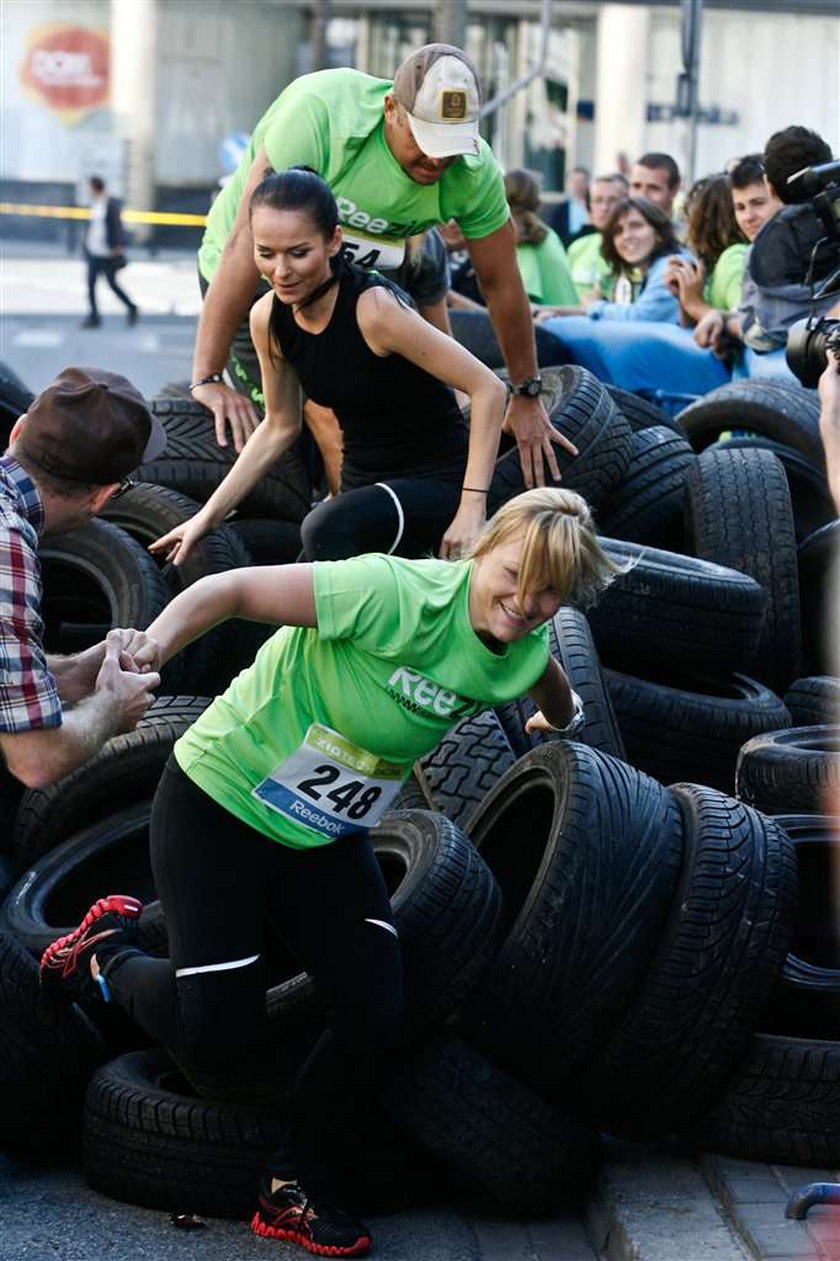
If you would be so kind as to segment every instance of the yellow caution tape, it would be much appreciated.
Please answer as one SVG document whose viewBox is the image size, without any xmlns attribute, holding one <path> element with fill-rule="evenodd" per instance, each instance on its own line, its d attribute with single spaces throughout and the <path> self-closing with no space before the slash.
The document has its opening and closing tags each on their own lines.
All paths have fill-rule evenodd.
<svg viewBox="0 0 840 1261">
<path fill-rule="evenodd" d="M 75 220 L 90 220 L 90 212 L 88 208 L 8 203 L 2 202 L 0 206 L 0 214 L 5 214 Z M 206 216 L 186 213 L 126 210 L 121 214 L 124 221 L 132 223 L 138 223 L 185 226 L 205 226 Z"/>
</svg>

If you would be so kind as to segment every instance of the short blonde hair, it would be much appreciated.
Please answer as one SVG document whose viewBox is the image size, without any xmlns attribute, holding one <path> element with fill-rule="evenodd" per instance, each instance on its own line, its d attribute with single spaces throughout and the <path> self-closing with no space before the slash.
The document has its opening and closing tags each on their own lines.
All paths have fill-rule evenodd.
<svg viewBox="0 0 840 1261">
<path fill-rule="evenodd" d="M 580 494 L 566 489 L 547 487 L 529 490 L 513 498 L 500 507 L 481 532 L 472 551 L 473 559 L 479 559 L 519 534 L 524 535 L 517 587 L 517 597 L 522 603 L 528 594 L 547 587 L 556 590 L 561 603 L 584 607 L 593 604 L 599 595 L 627 567 L 613 561 L 603 550 L 597 537 L 589 506 Z"/>
</svg>

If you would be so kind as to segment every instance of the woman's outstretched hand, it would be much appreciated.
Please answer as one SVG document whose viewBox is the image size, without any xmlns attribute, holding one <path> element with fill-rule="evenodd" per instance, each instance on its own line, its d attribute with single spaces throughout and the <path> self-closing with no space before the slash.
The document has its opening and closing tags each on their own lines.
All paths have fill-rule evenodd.
<svg viewBox="0 0 840 1261">
<path fill-rule="evenodd" d="M 485 497 L 475 496 L 476 503 L 468 503 L 460 505 L 458 510 L 442 539 L 439 554 L 441 558 L 455 560 L 468 555 L 486 520 Z"/>
<path fill-rule="evenodd" d="M 181 565 L 188 559 L 199 540 L 209 531 L 210 527 L 202 521 L 199 513 L 176 527 L 150 544 L 148 550 L 156 557 L 162 556 L 165 560 L 173 563 L 176 567 Z"/>
</svg>

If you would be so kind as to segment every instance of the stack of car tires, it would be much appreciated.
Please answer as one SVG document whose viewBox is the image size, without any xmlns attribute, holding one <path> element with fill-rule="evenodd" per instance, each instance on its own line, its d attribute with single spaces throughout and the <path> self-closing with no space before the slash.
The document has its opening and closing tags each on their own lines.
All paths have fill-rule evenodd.
<svg viewBox="0 0 840 1261">
<path fill-rule="evenodd" d="M 350 1205 L 362 1211 L 399 1206 L 445 1182 L 518 1213 L 546 1212 L 586 1185 L 597 1165 L 600 1133 L 641 1141 L 679 1132 L 708 1147 L 749 1157 L 828 1165 L 840 1162 L 840 951 L 830 890 L 839 826 L 826 803 L 840 797 L 839 679 L 811 617 L 821 608 L 837 523 L 828 501 L 811 396 L 781 385 L 725 387 L 672 420 L 646 401 L 602 385 L 579 367 L 547 371 L 550 418 L 577 444 L 579 455 L 559 454 L 564 481 L 591 501 L 608 551 L 625 569 L 593 610 L 561 609 L 550 625 L 551 647 L 585 704 L 585 724 L 574 741 L 523 730 L 533 706 L 527 699 L 462 721 L 417 767 L 398 805 L 371 834 L 403 945 L 408 1015 L 404 1043 L 382 1068 L 380 1102 L 335 1136 Z M 150 800 L 175 740 L 254 653 L 266 632 L 232 624 L 211 633 L 167 665 L 162 695 L 137 727 L 52 787 L 24 792 L 2 835 L 0 930 L 0 1146 L 29 1156 L 79 1148 L 90 1184 L 116 1198 L 169 1211 L 240 1217 L 252 1210 L 259 1169 L 287 1142 L 286 1116 L 295 1074 L 328 1020 L 312 984 L 278 934 L 270 938 L 269 1052 L 249 1104 L 225 1098 L 221 1083 L 190 1078 L 113 1006 L 50 1003 L 39 989 L 35 959 L 102 894 L 116 890 L 143 899 L 142 943 L 153 955 L 167 955 L 167 929 L 147 855 Z M 240 517 L 207 535 L 181 569 L 150 559 L 147 544 L 191 515 L 234 458 L 216 447 L 206 413 L 185 399 L 154 402 L 171 438 L 166 460 L 142 470 L 144 481 L 82 531 L 44 544 L 45 622 L 49 649 L 75 652 L 118 623 L 144 626 L 181 589 L 206 574 L 249 563 L 293 561 L 311 490 L 299 453 L 293 451 Z M 501 455 L 494 484 L 495 503 L 522 489 L 515 450 Z"/>
<path fill-rule="evenodd" d="M 800 891 L 792 910 L 793 945 L 776 970 L 762 1007 L 746 1021 L 756 1031 L 716 1084 L 692 1117 L 670 1112 L 670 1129 L 687 1125 L 699 1142 L 740 1156 L 828 1166 L 838 1162 L 837 1064 L 840 1053 L 840 936 L 836 913 L 839 819 L 823 814 L 840 808 L 840 681 L 836 676 L 837 625 L 831 632 L 830 567 L 840 545 L 838 518 L 828 491 L 815 394 L 780 380 L 727 386 L 697 401 L 674 420 L 644 400 L 610 386 L 606 390 L 633 430 L 633 450 L 627 470 L 595 508 L 605 547 L 628 568 L 587 615 L 564 609 L 552 628 L 553 651 L 586 701 L 589 720 L 577 740 L 625 759 L 665 785 L 692 780 L 775 818 L 790 841 L 800 874 Z M 552 739 L 522 734 L 530 706 L 518 705 L 468 720 L 423 761 L 418 776 L 430 803 L 468 821 L 470 832 L 483 814 L 489 782 L 512 768 L 525 749 Z M 658 1122 L 622 1116 L 638 1106 L 647 1119 L 658 1115 L 622 1054 L 607 1053 L 574 1082 L 569 1098 L 575 1114 L 626 1137 L 650 1137 Z M 666 1046 L 686 977 L 667 990 L 670 1013 L 647 1027 L 648 1044 L 630 1041 L 639 1064 L 657 1062 L 651 1048 Z M 556 384 L 574 370 L 548 369 L 550 414 L 559 418 Z M 697 969 L 707 966 L 706 948 L 696 947 L 683 957 Z M 619 1069 L 612 1092 L 607 1068 L 614 1056 Z M 507 1011 L 496 1029 L 511 1028 Z M 718 870 L 721 898 L 727 868 Z M 652 1075 L 666 1081 L 660 1064 Z"/>
</svg>

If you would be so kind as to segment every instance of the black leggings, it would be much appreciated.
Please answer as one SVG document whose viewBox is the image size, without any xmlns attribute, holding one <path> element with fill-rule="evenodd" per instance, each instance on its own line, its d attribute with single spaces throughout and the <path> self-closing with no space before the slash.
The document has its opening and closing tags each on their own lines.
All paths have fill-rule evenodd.
<svg viewBox="0 0 840 1261">
<path fill-rule="evenodd" d="M 308 561 L 344 559 L 369 552 L 379 552 L 414 558 L 437 554 L 442 537 L 454 517 L 459 506 L 463 474 L 460 468 L 454 476 L 389 478 L 384 482 L 345 491 L 315 507 L 304 520 L 301 527 L 304 559 Z"/>
<path fill-rule="evenodd" d="M 151 821 L 151 856 L 156 884 L 166 917 L 171 959 L 158 961 L 137 950 L 122 952 L 103 964 L 113 997 L 153 1037 L 168 1047 L 187 1075 L 232 1087 L 229 1097 L 260 1102 L 259 1067 L 265 1061 L 266 925 L 273 920 L 314 982 L 329 1011 L 329 1026 L 300 1070 L 291 1111 L 292 1163 L 280 1158 L 272 1166 L 281 1178 L 298 1176 L 310 1195 L 341 1200 L 330 1158 L 331 1135 L 356 1116 L 386 1054 L 398 1045 L 403 1015 L 401 953 L 385 884 L 366 833 L 307 850 L 296 850 L 273 841 L 245 825 L 196 787 L 170 758 L 156 794 Z"/>
</svg>

